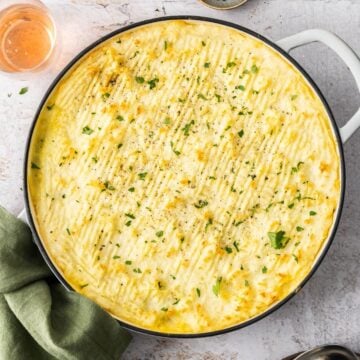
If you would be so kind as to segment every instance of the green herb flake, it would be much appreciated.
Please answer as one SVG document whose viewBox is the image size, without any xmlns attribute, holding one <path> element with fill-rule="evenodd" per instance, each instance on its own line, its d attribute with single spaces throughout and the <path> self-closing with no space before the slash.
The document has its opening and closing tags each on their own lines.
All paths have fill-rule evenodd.
<svg viewBox="0 0 360 360">
<path fill-rule="evenodd" d="M 294 254 L 292 254 L 293 257 L 296 263 L 298 263 L 298 257 Z"/>
<path fill-rule="evenodd" d="M 122 115 L 118 115 L 116 118 L 116 120 L 120 121 L 120 122 L 124 121 L 124 117 Z"/>
<path fill-rule="evenodd" d="M 309 212 L 310 217 L 311 216 L 313 216 L 317 215 L 317 212 L 316 212 L 312 210 Z"/>
<path fill-rule="evenodd" d="M 114 258 L 112 259 L 119 259 L 121 257 L 117 255 L 116 255 L 112 257 Z"/>
<path fill-rule="evenodd" d="M 180 299 L 176 299 L 174 303 L 171 305 L 177 305 L 180 301 Z"/>
<path fill-rule="evenodd" d="M 128 260 L 126 260 L 125 263 L 127 265 L 131 265 L 132 263 L 132 261 Z"/>
<path fill-rule="evenodd" d="M 206 98 L 203 94 L 199 93 L 201 94 L 198 94 L 198 98 L 200 98 L 204 100 L 208 100 L 208 98 Z"/>
<path fill-rule="evenodd" d="M 145 81 L 144 77 L 138 76 L 136 76 L 135 79 L 136 82 L 140 84 L 143 84 Z"/>
<path fill-rule="evenodd" d="M 267 273 L 267 269 L 268 270 L 266 266 L 263 266 L 262 268 L 262 272 L 263 274 Z"/>
<path fill-rule="evenodd" d="M 88 126 L 85 126 L 84 128 L 83 126 L 82 133 L 83 134 L 90 135 L 95 131 L 93 130 Z"/>
<path fill-rule="evenodd" d="M 242 138 L 244 134 L 244 130 L 241 130 L 237 133 L 240 138 Z"/>
<path fill-rule="evenodd" d="M 171 140 L 170 143 L 170 145 L 172 150 L 175 154 L 175 155 L 179 156 L 181 153 L 181 152 L 175 149 L 174 144 Z"/>
<path fill-rule="evenodd" d="M 198 297 L 200 298 L 201 294 L 201 292 L 199 288 L 196 288 L 196 292 Z"/>
<path fill-rule="evenodd" d="M 95 156 L 93 157 L 92 158 L 93 162 L 96 163 L 98 162 L 98 158 Z"/>
<path fill-rule="evenodd" d="M 245 280 L 244 283 L 245 286 L 248 287 L 250 286 L 248 285 L 250 285 L 248 280 Z"/>
<path fill-rule="evenodd" d="M 47 110 L 51 111 L 52 109 L 55 105 L 56 104 L 51 104 L 53 105 L 48 105 L 46 106 Z"/>
<path fill-rule="evenodd" d="M 204 207 L 208 205 L 208 202 L 205 200 L 198 200 L 198 202 L 194 204 L 195 207 L 199 209 Z"/>
<path fill-rule="evenodd" d="M 22 95 L 28 92 L 28 87 L 24 87 L 20 89 L 19 94 Z"/>
<path fill-rule="evenodd" d="M 110 93 L 107 92 L 103 94 L 102 97 L 103 101 L 107 101 L 105 100 L 107 99 L 110 97 Z"/>
<path fill-rule="evenodd" d="M 226 245 L 225 250 L 228 254 L 231 254 L 233 251 L 231 247 L 227 246 Z"/>
<path fill-rule="evenodd" d="M 164 44 L 164 50 L 166 51 L 168 48 L 168 43 L 165 39 Z"/>
<path fill-rule="evenodd" d="M 169 117 L 165 118 L 164 123 L 164 124 L 169 125 L 171 122 L 170 118 Z"/>
<path fill-rule="evenodd" d="M 234 240 L 233 245 L 237 252 L 239 252 L 240 251 L 238 245 L 237 241 L 235 241 Z"/>
<path fill-rule="evenodd" d="M 288 206 L 289 209 L 292 209 L 294 207 L 294 203 L 290 203 Z"/>
<path fill-rule="evenodd" d="M 139 274 L 142 273 L 141 269 L 139 268 L 135 268 L 137 269 L 133 269 L 133 273 L 134 272 Z"/>
<path fill-rule="evenodd" d="M 67 231 L 68 235 L 71 235 L 71 233 L 69 229 L 70 228 L 66 228 L 66 233 Z"/>
<path fill-rule="evenodd" d="M 39 170 L 40 169 L 39 164 L 38 166 L 35 162 L 31 162 L 31 167 L 32 169 L 36 169 Z"/>
<path fill-rule="evenodd" d="M 144 181 L 147 175 L 147 172 L 143 172 L 145 173 L 139 173 L 138 175 L 139 179 Z"/>
<path fill-rule="evenodd" d="M 286 246 L 290 239 L 287 237 L 285 237 L 285 231 L 280 231 L 276 232 L 268 232 L 268 236 L 270 240 L 270 245 L 275 249 L 282 249 Z"/>
<path fill-rule="evenodd" d="M 147 81 L 148 86 L 149 84 L 149 89 L 151 90 L 156 87 L 156 85 L 159 81 L 159 79 L 158 78 L 154 78 L 154 79 Z"/>
<path fill-rule="evenodd" d="M 243 85 L 239 85 L 234 88 L 242 91 L 245 91 L 245 86 Z"/>
<path fill-rule="evenodd" d="M 211 218 L 209 219 L 208 220 L 208 221 L 205 226 L 205 231 L 207 231 L 208 227 L 213 224 L 213 219 Z"/>
<path fill-rule="evenodd" d="M 130 192 L 134 192 L 135 190 L 135 188 L 133 187 L 131 187 L 127 190 Z"/>
<path fill-rule="evenodd" d="M 112 185 L 111 185 L 109 181 L 105 181 L 104 183 L 105 189 L 112 191 L 116 190 L 114 189 L 116 188 Z"/>
<path fill-rule="evenodd" d="M 185 136 L 189 136 L 189 133 L 191 126 L 195 124 L 195 122 L 193 119 L 192 121 L 184 126 L 181 130 L 183 131 Z"/>
<path fill-rule="evenodd" d="M 211 67 L 210 66 L 210 62 L 206 62 L 205 64 L 204 62 L 204 67 L 207 68 Z"/>
<path fill-rule="evenodd" d="M 162 237 L 164 235 L 164 231 L 160 230 L 161 231 L 157 231 L 156 234 L 157 237 Z"/>
<path fill-rule="evenodd" d="M 222 101 L 221 100 L 221 96 L 218 94 L 214 94 L 217 99 L 218 102 Z"/>
<path fill-rule="evenodd" d="M 218 277 L 216 281 L 215 285 L 213 285 L 212 289 L 213 293 L 217 296 L 219 295 L 221 283 L 222 281 L 222 277 Z"/>
<path fill-rule="evenodd" d="M 128 228 L 132 223 L 132 221 L 130 220 L 125 223 L 125 224 Z"/>
<path fill-rule="evenodd" d="M 82 284 L 84 285 L 80 285 L 80 289 L 82 289 L 88 286 L 90 284 Z"/>
<path fill-rule="evenodd" d="M 205 47 L 206 45 L 205 41 L 201 41 L 202 46 Z"/>
<path fill-rule="evenodd" d="M 125 216 L 132 219 L 135 219 L 135 216 L 133 214 L 129 213 L 125 213 Z"/>
<path fill-rule="evenodd" d="M 161 311 L 167 312 L 168 310 L 168 308 L 167 307 L 163 307 L 162 306 Z"/>
<path fill-rule="evenodd" d="M 304 230 L 304 228 L 300 226 L 297 226 L 296 229 L 297 232 L 300 232 Z"/>
<path fill-rule="evenodd" d="M 258 73 L 259 69 L 255 64 L 253 66 L 252 64 L 251 71 L 251 72 L 255 74 Z"/>
<path fill-rule="evenodd" d="M 293 101 L 299 96 L 295 94 L 296 95 L 292 95 L 291 97 L 291 101 Z"/>
</svg>

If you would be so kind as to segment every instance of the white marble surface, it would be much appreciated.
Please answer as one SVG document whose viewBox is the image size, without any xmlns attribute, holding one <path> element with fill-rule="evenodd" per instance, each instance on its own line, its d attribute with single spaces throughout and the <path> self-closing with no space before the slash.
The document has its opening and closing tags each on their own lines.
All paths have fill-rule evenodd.
<svg viewBox="0 0 360 360">
<path fill-rule="evenodd" d="M 330 30 L 341 36 L 360 54 L 360 0 L 250 0 L 243 7 L 227 12 L 220 12 L 205 8 L 196 0 L 45 0 L 57 20 L 62 43 L 60 57 L 48 72 L 39 74 L 31 79 L 9 78 L 0 73 L 0 204 L 17 214 L 23 207 L 22 176 L 22 165 L 26 136 L 36 108 L 45 90 L 58 71 L 80 50 L 101 36 L 126 24 L 144 19 L 166 15 L 193 14 L 225 19 L 241 24 L 275 40 L 302 30 L 317 27 Z M 206 339 L 187 340 L 165 339 L 136 335 L 125 355 L 124 359 L 227 359 L 274 360 L 296 351 L 324 343 L 341 343 L 360 351 L 360 198 L 360 131 L 344 146 L 347 169 L 347 185 L 345 205 L 340 225 L 334 243 L 320 268 L 302 291 L 282 308 L 265 319 L 247 328 L 228 334 Z M 309 72 L 317 82 L 327 99 L 339 124 L 343 124 L 359 106 L 360 98 L 350 74 L 338 58 L 322 45 L 314 44 L 294 51 L 293 55 Z M 28 94 L 19 96 L 19 88 L 29 86 Z"/>
</svg>

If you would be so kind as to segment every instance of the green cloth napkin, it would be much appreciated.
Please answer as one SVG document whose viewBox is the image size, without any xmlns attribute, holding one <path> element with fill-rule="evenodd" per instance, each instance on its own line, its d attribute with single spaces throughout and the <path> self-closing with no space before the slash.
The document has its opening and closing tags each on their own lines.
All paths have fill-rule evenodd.
<svg viewBox="0 0 360 360">
<path fill-rule="evenodd" d="M 0 359 L 8 360 L 33 359 L 39 360 L 46 359 L 78 360 L 99 359 L 120 359 L 121 355 L 131 340 L 131 335 L 121 328 L 116 320 L 90 300 L 76 293 L 68 291 L 56 281 L 51 272 L 44 262 L 36 246 L 33 242 L 31 233 L 27 225 L 10 214 L 0 207 Z"/>
</svg>

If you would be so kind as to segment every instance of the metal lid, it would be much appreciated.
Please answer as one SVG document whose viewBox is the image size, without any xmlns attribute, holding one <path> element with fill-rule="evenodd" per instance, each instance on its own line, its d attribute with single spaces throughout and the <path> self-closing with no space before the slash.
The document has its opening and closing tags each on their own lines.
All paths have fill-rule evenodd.
<svg viewBox="0 0 360 360">
<path fill-rule="evenodd" d="M 227 10 L 235 8 L 242 5 L 248 1 L 246 0 L 199 0 L 200 2 L 209 7 L 214 9 L 223 10 Z"/>
</svg>

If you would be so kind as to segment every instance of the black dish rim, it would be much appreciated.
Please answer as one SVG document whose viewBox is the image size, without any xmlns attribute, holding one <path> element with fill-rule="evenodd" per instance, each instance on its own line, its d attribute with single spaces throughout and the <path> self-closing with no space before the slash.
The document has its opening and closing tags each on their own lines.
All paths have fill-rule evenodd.
<svg viewBox="0 0 360 360">
<path fill-rule="evenodd" d="M 239 25 L 226 21 L 207 17 L 187 15 L 179 15 L 154 18 L 134 23 L 120 28 L 102 37 L 88 46 L 72 59 L 58 75 L 49 87 L 42 99 L 32 122 L 26 144 L 25 151 L 23 174 L 23 183 L 25 206 L 28 221 L 36 244 L 46 263 L 59 281 L 68 291 L 75 291 L 67 282 L 59 272 L 48 255 L 37 231 L 30 207 L 27 179 L 28 171 L 28 160 L 31 141 L 35 126 L 41 112 L 47 100 L 51 93 L 57 85 L 72 67 L 84 56 L 100 44 L 113 37 L 126 31 L 142 26 L 158 22 L 173 20 L 198 21 L 218 24 L 244 32 L 270 46 L 284 57 L 293 65 L 296 67 L 308 82 L 322 102 L 326 110 L 332 125 L 333 130 L 336 137 L 340 160 L 341 172 L 341 182 L 340 197 L 336 217 L 333 224 L 331 232 L 322 249 L 310 272 L 301 282 L 298 287 L 289 294 L 282 300 L 264 312 L 248 320 L 237 325 L 222 329 L 203 333 L 192 333 L 184 334 L 159 332 L 141 328 L 124 322 L 117 319 L 123 327 L 139 333 L 169 338 L 199 338 L 219 335 L 244 328 L 264 318 L 274 312 L 291 299 L 296 294 L 300 291 L 316 271 L 321 263 L 333 241 L 340 221 L 344 199 L 346 178 L 343 146 L 338 127 L 329 106 L 320 90 L 312 79 L 296 60 L 292 58 L 289 54 L 272 41 L 254 31 Z"/>
</svg>

